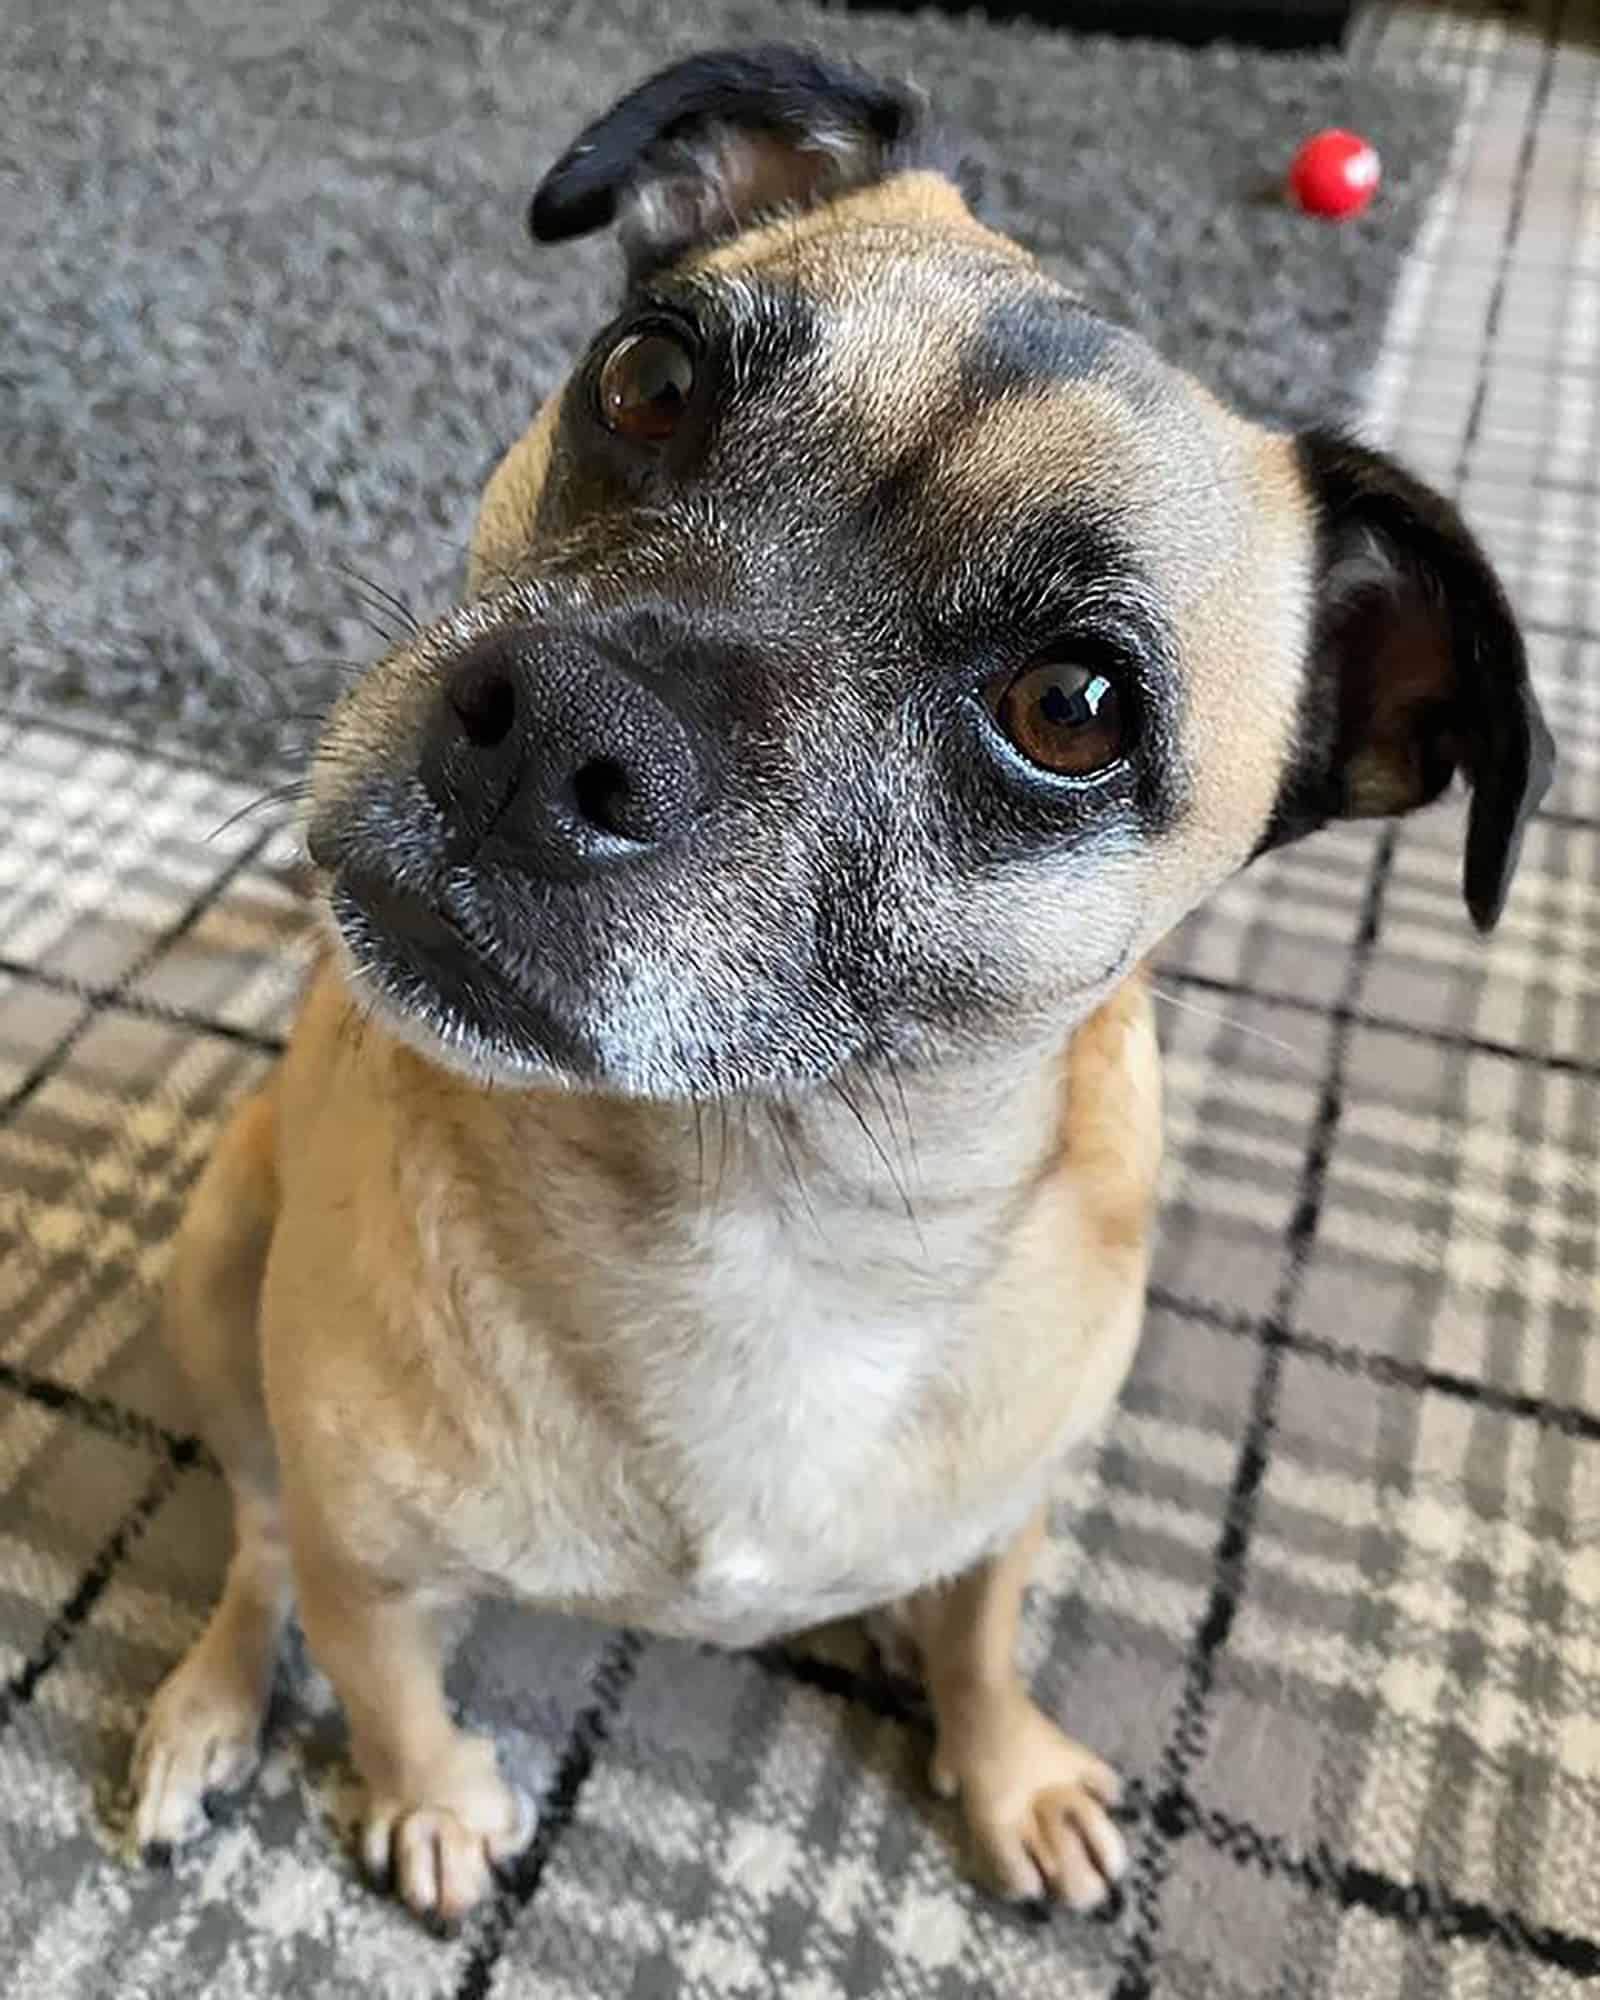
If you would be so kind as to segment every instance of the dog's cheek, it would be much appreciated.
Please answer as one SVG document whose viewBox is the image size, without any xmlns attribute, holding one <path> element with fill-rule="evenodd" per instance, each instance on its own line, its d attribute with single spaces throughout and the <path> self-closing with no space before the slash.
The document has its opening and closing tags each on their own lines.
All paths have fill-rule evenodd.
<svg viewBox="0 0 1600 2000">
<path fill-rule="evenodd" d="M 1117 828 L 1086 837 L 1065 852 L 1043 853 L 969 880 L 953 902 L 969 960 L 987 968 L 986 980 L 999 1021 L 1019 1030 L 1071 1025 L 1134 960 L 1144 939 L 1147 884 L 1143 841 L 1133 829 Z"/>
<path fill-rule="evenodd" d="M 1080 999 L 1121 956 L 1126 938 L 1125 887 L 1102 894 L 1094 870 L 1073 868 L 1059 853 L 997 861 L 976 859 L 970 828 L 953 829 L 949 802 L 910 770 L 885 779 L 873 814 L 859 816 L 824 845 L 815 900 L 818 962 L 823 983 L 845 996 L 869 1045 L 934 1057 L 954 1044 L 1012 1039 L 1070 1023 Z"/>
</svg>

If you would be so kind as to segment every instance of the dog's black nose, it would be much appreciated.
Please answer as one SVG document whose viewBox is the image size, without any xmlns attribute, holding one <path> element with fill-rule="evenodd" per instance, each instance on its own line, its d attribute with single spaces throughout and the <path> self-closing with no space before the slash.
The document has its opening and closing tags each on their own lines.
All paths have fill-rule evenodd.
<svg viewBox="0 0 1600 2000">
<path fill-rule="evenodd" d="M 465 859 L 492 831 L 536 867 L 561 874 L 578 873 L 666 845 L 686 828 L 700 803 L 704 778 L 687 726 L 664 701 L 619 663 L 577 635 L 528 629 L 485 637 L 446 672 L 424 744 L 419 774 L 425 789 L 445 816 L 452 854 Z"/>
</svg>

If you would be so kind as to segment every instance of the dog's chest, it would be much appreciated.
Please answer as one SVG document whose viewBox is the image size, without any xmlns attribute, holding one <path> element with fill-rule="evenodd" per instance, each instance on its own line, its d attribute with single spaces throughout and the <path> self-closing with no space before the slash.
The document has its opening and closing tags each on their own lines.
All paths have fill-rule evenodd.
<svg viewBox="0 0 1600 2000">
<path fill-rule="evenodd" d="M 859 1240 L 848 1250 L 821 1226 L 776 1228 L 764 1217 L 732 1213 L 719 1221 L 694 1253 L 675 1259 L 671 1277 L 656 1269 L 631 1310 L 620 1298 L 618 1318 L 640 1327 L 630 1375 L 636 1420 L 689 1519 L 699 1583 L 714 1595 L 758 1590 L 767 1565 L 793 1581 L 797 1563 L 824 1539 L 831 1568 L 867 1551 L 876 1536 L 859 1522 L 839 1519 L 873 1467 L 886 1471 L 911 1444 L 934 1371 L 947 1352 L 957 1315 L 913 1271 Z"/>
<path fill-rule="evenodd" d="M 588 1329 L 603 1350 L 631 1478 L 660 1504 L 672 1555 L 623 1587 L 630 1616 L 684 1634 L 731 1641 L 756 1638 L 882 1602 L 965 1565 L 1019 1522 L 1035 1494 L 974 1459 L 967 1480 L 950 1481 L 948 1425 L 977 1400 L 962 1376 L 967 1346 L 983 1351 L 970 1326 L 973 1275 L 960 1260 L 937 1279 L 894 1237 L 874 1242 L 858 1227 L 848 1243 L 819 1223 L 775 1227 L 767 1216 L 727 1211 L 642 1268 L 620 1258 L 586 1263 L 561 1298 L 568 1339 Z M 541 1595 L 540 1579 L 529 1575 L 519 1586 Z"/>
</svg>

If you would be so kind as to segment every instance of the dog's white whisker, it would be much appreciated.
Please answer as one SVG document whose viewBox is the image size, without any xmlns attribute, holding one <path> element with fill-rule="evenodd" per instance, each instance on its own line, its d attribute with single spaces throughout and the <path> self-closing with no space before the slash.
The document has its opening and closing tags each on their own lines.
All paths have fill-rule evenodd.
<svg viewBox="0 0 1600 2000">
<path fill-rule="evenodd" d="M 1177 1010 L 1208 1019 L 1291 1056 L 1303 1067 L 1309 1070 L 1315 1065 L 1313 1059 L 1307 1050 L 1253 1026 L 1234 1016 L 1177 995 L 1149 980 L 1149 989 L 1153 997 Z"/>
</svg>

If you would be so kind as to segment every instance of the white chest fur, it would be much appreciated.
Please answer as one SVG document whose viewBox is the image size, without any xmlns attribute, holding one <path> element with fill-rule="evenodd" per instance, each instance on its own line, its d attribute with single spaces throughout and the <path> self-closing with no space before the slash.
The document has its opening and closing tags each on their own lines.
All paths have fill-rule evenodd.
<svg viewBox="0 0 1600 2000">
<path fill-rule="evenodd" d="M 537 1341 L 579 1342 L 602 1360 L 634 1481 L 660 1503 L 677 1555 L 672 1574 L 645 1586 L 628 1614 L 671 1630 L 728 1641 L 752 1639 L 878 1604 L 956 1572 L 1015 1531 L 1042 1495 L 1067 1443 L 1100 1417 L 1122 1371 L 1096 1365 L 1109 1340 L 1121 1350 L 1137 1317 L 1137 1287 L 1060 1283 L 1087 1254 L 1068 1183 L 1052 1183 L 1019 1221 L 1011 1172 L 974 1176 L 969 1156 L 960 1200 L 941 1187 L 912 1186 L 910 1215 L 898 1199 L 864 1199 L 851 1173 L 810 1176 L 804 1195 L 749 1172 L 733 1190 L 651 1217 L 648 1257 L 628 1255 L 630 1228 L 620 1216 L 602 1225 L 615 1253 L 563 1259 L 559 1324 L 530 1330 Z"/>
<path fill-rule="evenodd" d="M 663 1317 L 653 1315 L 649 1345 L 635 1355 L 639 1415 L 696 1555 L 687 1585 L 706 1617 L 788 1625 L 845 1608 L 841 1598 L 880 1600 L 924 1574 L 934 1558 L 915 1542 L 946 1539 L 944 1526 L 923 1518 L 919 1537 L 904 1518 L 890 1518 L 891 1488 L 905 1484 L 935 1402 L 946 1396 L 964 1317 L 954 1285 L 941 1298 L 914 1261 L 917 1245 L 904 1218 L 875 1243 L 877 1269 L 864 1283 L 865 1244 L 831 1241 L 821 1217 L 775 1222 L 771 1212 L 732 1209 L 707 1226 L 702 1283 L 691 1280 L 674 1304 L 677 1337 L 662 1343 Z"/>
</svg>

